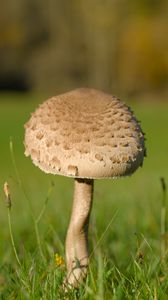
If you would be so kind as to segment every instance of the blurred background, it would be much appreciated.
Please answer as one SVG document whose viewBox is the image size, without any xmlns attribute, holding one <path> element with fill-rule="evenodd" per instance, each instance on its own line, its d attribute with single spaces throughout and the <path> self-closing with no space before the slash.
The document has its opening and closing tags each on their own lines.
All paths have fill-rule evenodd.
<svg viewBox="0 0 168 300">
<path fill-rule="evenodd" d="M 145 160 L 144 168 L 140 170 L 131 178 L 113 184 L 119 192 L 123 184 L 123 195 L 135 191 L 141 199 L 146 199 L 147 193 L 157 195 L 160 190 L 159 177 L 168 178 L 168 141 L 167 137 L 168 115 L 168 55 L 168 37 L 167 33 L 168 23 L 168 1 L 144 0 L 91 0 L 50 0 L 46 1 L 42 0 L 6 0 L 1 2 L 0 17 L 0 131 L 0 182 L 1 188 L 5 180 L 9 180 L 14 192 L 18 193 L 18 171 L 33 200 L 36 194 L 39 201 L 32 200 L 34 204 L 39 206 L 51 180 L 60 181 L 59 176 L 47 176 L 32 164 L 31 160 L 24 157 L 24 124 L 29 118 L 31 112 L 35 110 L 39 103 L 54 95 L 79 87 L 94 87 L 116 95 L 121 98 L 134 109 L 136 117 L 141 120 L 143 130 L 146 134 L 147 139 L 146 143 L 148 156 Z M 14 153 L 16 162 L 13 162 L 10 143 L 11 138 L 13 142 Z M 2 207 L 0 218 L 1 222 L 5 217 Z M 68 183 L 69 179 L 63 179 L 61 187 Z M 110 180 L 105 190 L 110 190 L 112 184 Z M 16 212 L 20 209 L 16 205 Z M 0 197 L 3 192 L 0 188 Z M 22 211 L 20 201 L 18 204 Z M 58 189 L 61 195 L 62 191 Z"/>
<path fill-rule="evenodd" d="M 102 89 L 108 92 L 130 98 L 141 98 L 166 100 L 168 92 L 168 40 L 167 36 L 168 20 L 168 1 L 146 0 L 104 0 L 74 0 L 70 1 L 60 0 L 50 0 L 46 1 L 40 0 L 6 0 L 1 3 L 0 18 L 0 91 L 37 91 L 48 95 L 55 94 L 81 86 L 89 86 Z"/>
<path fill-rule="evenodd" d="M 148 202 L 150 198 L 153 204 L 152 192 L 156 197 L 160 192 L 160 177 L 168 178 L 168 141 L 167 137 L 168 115 L 168 84 L 168 37 L 167 33 L 168 23 L 168 1 L 144 0 L 73 0 L 69 1 L 61 0 L 14 0 L 6 0 L 1 2 L 0 17 L 0 134 L 0 196 L 3 200 L 3 182 L 9 180 L 14 198 L 19 199 L 15 203 L 16 215 L 24 210 L 25 201 L 19 201 L 25 197 L 18 195 L 20 189 L 18 183 L 22 179 L 34 206 L 40 207 L 51 181 L 55 180 L 60 199 L 65 192 L 70 210 L 71 204 L 69 192 L 73 190 L 73 184 L 68 185 L 71 180 L 54 176 L 46 175 L 33 165 L 30 159 L 24 157 L 24 124 L 38 105 L 51 96 L 82 86 L 98 88 L 122 98 L 127 104 L 131 105 L 137 117 L 142 123 L 142 128 L 146 135 L 147 139 L 146 143 L 148 156 L 143 167 L 133 177 L 115 182 L 98 183 L 99 195 L 106 194 L 113 186 L 115 198 L 120 195 L 121 202 L 116 203 L 123 205 L 123 198 L 128 197 L 128 201 L 137 204 L 138 198 L 143 199 L 142 204 Z M 6 217 L 2 200 L 0 206 L 0 220 L 2 224 L 0 232 L 0 241 L 3 234 L 3 221 Z M 111 213 L 111 195 L 106 203 Z M 55 200 L 51 206 L 51 214 L 55 209 Z M 11 151 L 11 139 L 13 144 L 13 155 Z M 65 221 L 68 222 L 69 211 Z M 25 218 L 27 218 L 27 210 L 25 210 Z M 19 224 L 27 223 L 20 220 Z M 99 210 L 103 212 L 103 207 Z M 54 199 L 59 197 L 55 195 Z"/>
<path fill-rule="evenodd" d="M 31 203 L 33 212 L 37 217 L 44 204 L 51 182 L 54 182 L 54 187 L 39 227 L 42 244 L 46 247 L 59 253 L 64 253 L 64 242 L 71 209 L 73 193 L 73 179 L 45 174 L 31 163 L 31 159 L 24 156 L 24 124 L 38 105 L 51 96 L 79 87 L 91 87 L 101 89 L 119 97 L 132 107 L 137 118 L 141 120 L 142 128 L 146 135 L 147 157 L 144 162 L 144 166 L 137 171 L 133 176 L 118 180 L 104 180 L 96 181 L 95 188 L 95 198 L 92 215 L 91 232 L 97 241 L 102 234 L 117 210 L 118 214 L 102 243 L 102 250 L 109 258 L 115 256 L 119 266 L 124 271 L 131 253 L 135 253 L 136 245 L 135 232 L 142 233 L 158 257 L 160 252 L 160 213 L 162 202 L 161 176 L 168 183 L 168 77 L 168 0 L 73 0 L 69 1 L 63 0 L 6 0 L 1 2 L 0 15 L 0 200 L 4 200 L 3 185 L 5 181 L 9 182 L 12 200 L 12 223 L 16 243 L 21 259 L 25 258 L 36 251 L 37 247 L 27 197 Z M 10 270 L 5 267 L 14 265 L 13 252 L 10 244 L 6 210 L 4 201 L 0 201 L 0 262 L 0 272 L 4 269 L 5 285 L 6 293 L 3 299 L 8 299 Z M 15 297 L 9 299 L 19 299 Z"/>
</svg>

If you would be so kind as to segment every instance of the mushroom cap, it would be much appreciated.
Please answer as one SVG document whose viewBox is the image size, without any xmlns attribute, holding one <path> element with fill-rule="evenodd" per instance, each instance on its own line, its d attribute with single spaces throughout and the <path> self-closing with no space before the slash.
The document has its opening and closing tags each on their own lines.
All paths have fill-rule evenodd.
<svg viewBox="0 0 168 300">
<path fill-rule="evenodd" d="M 131 109 L 117 98 L 94 89 L 81 88 L 64 94 L 53 97 L 41 104 L 31 116 L 30 120 L 25 125 L 25 155 L 31 157 L 34 164 L 47 173 L 58 174 L 73 177 L 98 179 L 103 178 L 112 178 L 131 174 L 140 166 L 142 166 L 143 160 L 145 154 L 144 135 L 137 120 L 133 115 Z"/>
</svg>

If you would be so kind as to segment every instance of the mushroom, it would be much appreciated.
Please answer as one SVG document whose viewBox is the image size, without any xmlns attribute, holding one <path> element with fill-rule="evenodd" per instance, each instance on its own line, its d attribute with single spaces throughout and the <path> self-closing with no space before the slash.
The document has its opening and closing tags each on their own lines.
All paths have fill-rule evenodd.
<svg viewBox="0 0 168 300">
<path fill-rule="evenodd" d="M 67 275 L 66 283 L 72 286 L 77 287 L 82 280 L 86 277 L 89 261 L 88 244 L 88 228 L 93 196 L 93 179 L 114 178 L 131 174 L 140 166 L 142 166 L 145 154 L 144 135 L 138 122 L 129 107 L 115 97 L 93 89 L 81 88 L 52 98 L 40 105 L 25 125 L 25 152 L 26 156 L 31 156 L 33 163 L 46 173 L 58 174 L 75 178 L 75 186 L 72 213 L 66 239 L 66 253 Z"/>
</svg>

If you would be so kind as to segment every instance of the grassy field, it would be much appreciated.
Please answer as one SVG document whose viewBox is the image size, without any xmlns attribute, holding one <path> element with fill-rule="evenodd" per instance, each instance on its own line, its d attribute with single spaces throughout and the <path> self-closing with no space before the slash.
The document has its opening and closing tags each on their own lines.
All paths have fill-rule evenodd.
<svg viewBox="0 0 168 300">
<path fill-rule="evenodd" d="M 131 177 L 114 180 L 101 180 L 95 182 L 94 201 L 89 233 L 90 253 L 91 253 L 89 274 L 85 285 L 78 290 L 69 292 L 66 299 L 94 299 L 98 300 L 109 299 L 155 299 L 168 299 L 168 258 L 167 243 L 168 239 L 167 226 L 167 215 L 165 220 L 164 215 L 166 208 L 166 192 L 161 185 L 161 176 L 168 184 L 168 104 L 162 103 L 133 103 L 133 108 L 136 116 L 140 119 L 147 138 L 147 152 L 148 156 L 145 160 L 143 168 L 141 168 Z M 0 217 L 0 299 L 4 300 L 21 299 L 42 299 L 46 300 L 63 299 L 65 295 L 61 287 L 65 271 L 65 265 L 58 266 L 55 261 L 55 253 L 64 258 L 64 243 L 71 210 L 73 191 L 73 180 L 65 177 L 46 175 L 33 165 L 30 159 L 25 157 L 23 144 L 24 130 L 23 125 L 29 117 L 31 112 L 43 98 L 29 95 L 0 95 Z M 10 184 L 12 206 L 10 216 L 4 202 L 3 185 L 6 180 Z M 16 260 L 11 242 L 8 221 L 8 215 L 11 220 L 11 228 L 19 261 Z M 37 218 L 42 211 L 41 217 Z"/>
</svg>

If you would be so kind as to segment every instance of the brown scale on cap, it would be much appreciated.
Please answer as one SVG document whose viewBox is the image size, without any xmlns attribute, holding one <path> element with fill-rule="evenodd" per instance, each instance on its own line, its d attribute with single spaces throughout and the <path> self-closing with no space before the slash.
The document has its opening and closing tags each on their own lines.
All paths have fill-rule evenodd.
<svg viewBox="0 0 168 300">
<path fill-rule="evenodd" d="M 144 155 L 144 136 L 138 122 L 133 115 L 130 109 L 117 98 L 99 91 L 92 89 L 78 89 L 59 96 L 53 97 L 42 104 L 32 115 L 29 121 L 25 126 L 26 130 L 25 141 L 26 151 L 26 155 L 30 155 L 34 163 L 47 173 L 60 174 L 67 176 L 74 176 L 82 178 L 92 178 L 115 177 L 131 174 L 136 168 L 142 164 Z M 60 162 L 60 168 L 56 167 L 52 158 L 54 154 Z M 69 172 L 69 166 L 77 166 L 78 172 Z M 119 160 L 122 167 L 116 166 L 116 155 L 121 158 Z M 44 160 L 47 153 L 49 157 L 49 161 Z M 106 165 L 102 170 L 102 159 Z M 128 162 L 125 157 L 129 157 Z M 111 168 L 113 164 L 116 168 Z"/>
<path fill-rule="evenodd" d="M 72 174 L 70 175 L 76 177 L 78 174 L 78 170 L 77 166 L 71 165 L 70 166 L 69 164 L 68 169 L 69 174 Z"/>
</svg>

